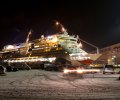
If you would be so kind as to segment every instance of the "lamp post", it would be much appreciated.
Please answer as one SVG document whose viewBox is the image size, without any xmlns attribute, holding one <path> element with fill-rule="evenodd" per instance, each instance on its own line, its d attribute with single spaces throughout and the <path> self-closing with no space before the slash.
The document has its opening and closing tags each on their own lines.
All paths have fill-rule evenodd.
<svg viewBox="0 0 120 100">
<path fill-rule="evenodd" d="M 99 48 L 96 46 L 84 40 L 79 38 L 80 40 L 89 45 L 97 49 L 97 54 L 99 54 Z"/>
</svg>

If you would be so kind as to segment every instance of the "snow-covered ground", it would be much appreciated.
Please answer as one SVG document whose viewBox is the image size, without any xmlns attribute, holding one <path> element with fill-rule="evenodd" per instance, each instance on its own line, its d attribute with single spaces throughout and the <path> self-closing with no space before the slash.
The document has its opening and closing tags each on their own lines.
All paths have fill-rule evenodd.
<svg viewBox="0 0 120 100">
<path fill-rule="evenodd" d="M 109 74 L 103 75 L 102 73 L 92 74 L 87 74 L 82 77 L 84 78 L 74 77 L 70 76 L 72 77 L 62 76 L 64 75 L 60 72 L 52 72 L 40 70 L 28 70 L 30 71 L 25 70 L 23 71 L 11 72 L 7 72 L 7 75 L 5 76 L 0 76 L 0 100 L 65 100 L 107 100 L 120 100 L 120 80 L 117 80 L 119 74 L 113 74 L 115 75 Z"/>
</svg>

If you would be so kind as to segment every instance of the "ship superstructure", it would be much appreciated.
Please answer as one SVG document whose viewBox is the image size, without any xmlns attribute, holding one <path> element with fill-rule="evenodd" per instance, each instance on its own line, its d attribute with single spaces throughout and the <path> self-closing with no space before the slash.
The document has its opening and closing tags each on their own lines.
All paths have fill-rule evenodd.
<svg viewBox="0 0 120 100">
<path fill-rule="evenodd" d="M 66 31 L 64 33 L 58 34 L 53 35 L 45 37 L 42 34 L 41 38 L 31 41 L 26 45 L 26 43 L 22 43 L 10 45 L 4 46 L 3 50 L 2 51 L 2 52 L 7 53 L 11 53 L 10 57 L 8 58 L 17 58 L 18 56 L 16 54 L 19 54 L 19 57 L 22 57 L 22 56 L 27 57 L 28 55 L 33 56 L 44 56 L 44 57 L 49 55 L 50 56 L 56 56 L 56 54 L 66 54 L 70 56 L 71 58 L 72 59 L 83 59 L 79 57 L 84 57 L 85 60 L 85 58 L 88 53 L 81 49 L 80 44 L 78 42 L 77 38 L 74 36 L 69 35 Z M 77 57 L 75 58 L 75 55 L 77 55 Z M 14 54 L 16 55 L 12 54 L 12 53 L 16 53 Z M 9 57 L 5 57 L 3 58 L 7 58 Z M 26 52 L 27 50 L 27 54 Z"/>
</svg>

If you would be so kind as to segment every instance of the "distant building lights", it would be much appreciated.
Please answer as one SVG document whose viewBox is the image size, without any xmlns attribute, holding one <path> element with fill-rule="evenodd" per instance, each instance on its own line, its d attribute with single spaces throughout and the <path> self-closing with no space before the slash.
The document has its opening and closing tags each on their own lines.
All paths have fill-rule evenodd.
<svg viewBox="0 0 120 100">
<path fill-rule="evenodd" d="M 113 56 L 113 58 L 116 58 L 116 56 Z"/>
</svg>

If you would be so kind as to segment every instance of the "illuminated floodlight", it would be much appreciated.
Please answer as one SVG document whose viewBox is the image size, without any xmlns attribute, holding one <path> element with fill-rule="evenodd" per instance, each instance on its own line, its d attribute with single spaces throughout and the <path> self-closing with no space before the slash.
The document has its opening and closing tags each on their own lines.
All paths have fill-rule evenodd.
<svg viewBox="0 0 120 100">
<path fill-rule="evenodd" d="M 14 49 L 14 46 L 12 45 L 8 45 L 6 48 L 6 50 Z"/>
<path fill-rule="evenodd" d="M 65 70 L 62 72 L 67 73 L 70 71 L 68 69 L 63 69 Z"/>
<path fill-rule="evenodd" d="M 76 72 L 80 74 L 83 73 L 83 70 L 78 68 L 76 71 L 78 71 Z"/>
<path fill-rule="evenodd" d="M 58 23 L 60 22 L 56 22 L 56 25 L 60 24 Z"/>
<path fill-rule="evenodd" d="M 51 36 L 49 36 L 46 38 L 50 39 L 53 37 Z"/>
</svg>

